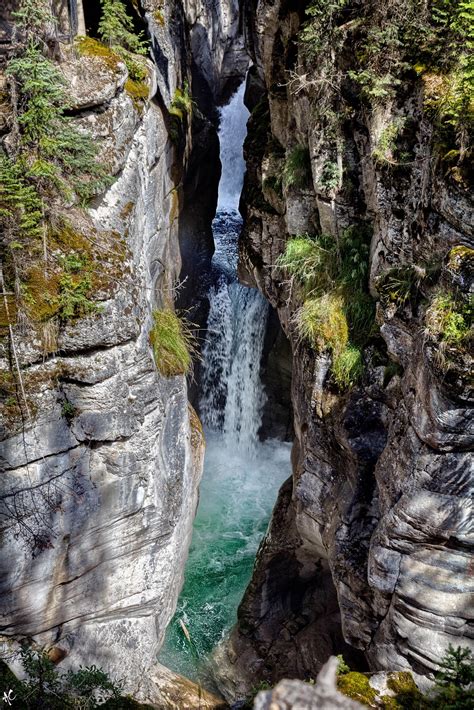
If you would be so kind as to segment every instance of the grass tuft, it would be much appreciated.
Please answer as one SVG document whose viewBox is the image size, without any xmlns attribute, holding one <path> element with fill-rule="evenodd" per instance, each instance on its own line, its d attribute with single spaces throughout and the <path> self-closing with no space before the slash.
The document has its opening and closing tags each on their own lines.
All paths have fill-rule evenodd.
<svg viewBox="0 0 474 710">
<path fill-rule="evenodd" d="M 349 227 L 339 238 L 323 235 L 313 238 L 306 235 L 292 238 L 287 243 L 285 251 L 278 260 L 277 266 L 285 270 L 290 277 L 298 282 L 304 302 L 295 314 L 293 320 L 300 336 L 318 350 L 329 350 L 332 355 L 332 373 L 334 381 L 341 389 L 354 385 L 362 374 L 362 349 L 375 333 L 375 304 L 367 290 L 369 243 L 369 233 L 363 225 Z"/>
<path fill-rule="evenodd" d="M 455 346 L 461 349 L 472 338 L 473 328 L 472 320 L 473 312 L 473 304 L 472 299 L 468 302 L 447 291 L 439 291 L 434 297 L 426 313 L 426 317 L 425 322 L 428 333 L 449 345 Z"/>
<path fill-rule="evenodd" d="M 300 335 L 318 349 L 329 349 L 333 354 L 338 355 L 344 350 L 348 343 L 349 333 L 347 321 L 344 311 L 344 302 L 341 296 L 334 293 L 330 293 L 317 298 L 308 298 L 295 315 L 295 322 Z"/>
<path fill-rule="evenodd" d="M 335 381 L 338 386 L 343 389 L 353 386 L 358 382 L 362 375 L 364 367 L 363 364 L 362 352 L 360 348 L 349 343 L 344 349 L 333 358 L 332 369 L 332 373 Z"/>
<path fill-rule="evenodd" d="M 196 353 L 196 343 L 195 338 L 187 321 L 179 317 L 170 307 L 163 310 L 153 310 L 153 326 L 150 332 L 149 337 L 153 350 L 156 365 L 161 374 L 167 377 L 188 374 L 192 366 L 192 355 Z"/>
</svg>

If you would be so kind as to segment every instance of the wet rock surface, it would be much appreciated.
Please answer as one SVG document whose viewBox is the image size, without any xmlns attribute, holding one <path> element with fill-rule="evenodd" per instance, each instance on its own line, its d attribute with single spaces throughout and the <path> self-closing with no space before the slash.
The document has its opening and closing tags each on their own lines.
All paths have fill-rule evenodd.
<svg viewBox="0 0 474 710">
<path fill-rule="evenodd" d="M 250 79 L 249 100 L 253 109 L 246 148 L 247 174 L 243 197 L 244 225 L 239 268 L 242 280 L 261 289 L 277 312 L 293 351 L 292 401 L 294 413 L 293 483 L 285 487 L 258 555 L 254 575 L 239 610 L 239 620 L 226 651 L 219 650 L 222 684 L 231 694 L 250 687 L 256 678 L 274 681 L 288 674 L 303 678 L 315 673 L 329 652 L 348 654 L 345 644 L 363 654 L 351 656 L 356 666 L 367 661 L 372 669 L 410 670 L 420 678 L 432 675 L 449 644 L 472 645 L 470 562 L 473 542 L 469 525 L 472 509 L 468 491 L 472 474 L 472 394 L 467 373 L 472 364 L 469 353 L 458 359 L 452 350 L 443 366 L 435 354 L 438 347 L 425 328 L 426 299 L 400 308 L 384 304 L 377 289 L 387 269 L 435 260 L 442 266 L 427 296 L 453 282 L 450 251 L 456 245 L 472 245 L 469 191 L 444 174 L 436 158 L 430 124 L 422 109 L 422 89 L 416 81 L 404 90 L 405 109 L 419 129 L 410 148 L 419 159 L 410 164 L 409 174 L 393 173 L 374 159 L 373 150 L 377 137 L 394 116 L 357 110 L 344 123 L 342 175 L 357 175 L 348 193 L 346 186 L 323 190 L 319 179 L 327 156 L 323 121 L 319 122 L 310 87 L 297 92 L 283 83 L 286 67 L 296 65 L 294 42 L 303 18 L 295 6 L 262 2 L 250 17 L 256 66 Z M 360 218 L 374 226 L 370 249 L 370 283 L 382 339 L 364 354 L 365 374 L 361 384 L 343 393 L 330 382 L 330 355 L 310 350 L 295 330 L 295 315 L 300 303 L 276 263 L 289 235 L 320 232 L 336 237 Z M 307 147 L 311 166 L 310 184 L 297 188 L 274 183 L 295 143 Z M 333 604 L 321 608 L 321 596 Z M 299 590 L 289 602 L 289 589 Z"/>
</svg>

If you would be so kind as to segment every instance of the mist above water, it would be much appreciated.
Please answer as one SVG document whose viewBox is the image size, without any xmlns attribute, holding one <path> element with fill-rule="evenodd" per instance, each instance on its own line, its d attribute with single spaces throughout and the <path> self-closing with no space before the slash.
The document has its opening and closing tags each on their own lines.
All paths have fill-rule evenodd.
<svg viewBox="0 0 474 710">
<path fill-rule="evenodd" d="M 203 357 L 199 411 L 205 430 L 207 444 L 199 506 L 194 526 L 193 538 L 185 573 L 185 583 L 178 602 L 177 612 L 168 629 L 165 643 L 159 660 L 172 669 L 212 688 L 212 673 L 207 659 L 235 622 L 237 609 L 250 578 L 258 546 L 265 532 L 279 487 L 290 474 L 290 445 L 279 441 L 260 442 L 258 436 L 265 396 L 260 376 L 261 360 L 269 306 L 258 290 L 242 286 L 237 279 L 238 242 L 242 221 L 238 208 L 245 167 L 242 153 L 248 112 L 243 103 L 244 88 L 243 84 L 221 113 L 220 132 L 222 175 L 219 187 L 218 209 L 213 224 L 215 251 L 212 264 L 213 278 L 209 293 L 209 311 L 206 337 L 202 352 Z M 191 640 L 185 637 L 183 623 Z"/>
</svg>

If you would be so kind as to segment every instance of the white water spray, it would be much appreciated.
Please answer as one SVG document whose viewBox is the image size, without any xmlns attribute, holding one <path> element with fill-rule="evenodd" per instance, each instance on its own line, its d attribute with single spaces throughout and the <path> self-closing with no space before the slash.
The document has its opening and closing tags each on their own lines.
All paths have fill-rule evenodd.
<svg viewBox="0 0 474 710">
<path fill-rule="evenodd" d="M 238 239 L 242 223 L 238 207 L 244 172 L 242 150 L 248 114 L 243 104 L 244 87 L 241 87 L 228 106 L 222 110 L 220 133 L 222 170 L 218 211 L 212 226 L 216 248 L 213 260 L 213 284 L 209 292 L 210 307 L 203 353 L 200 412 L 206 431 L 206 452 L 199 504 L 185 576 L 185 584 L 179 599 L 176 615 L 168 630 L 160 661 L 174 670 L 196 680 L 213 690 L 211 655 L 236 620 L 237 608 L 249 580 L 259 543 L 264 533 L 279 486 L 290 473 L 290 445 L 279 441 L 258 442 L 264 394 L 259 372 L 268 311 L 267 303 L 257 290 L 244 287 L 237 282 Z M 182 622 L 189 632 L 192 644 L 183 632 Z"/>
<path fill-rule="evenodd" d="M 242 222 L 238 209 L 245 168 L 242 149 L 246 131 L 246 124 L 249 114 L 243 103 L 244 89 L 243 84 L 227 106 L 222 109 L 219 134 L 221 147 L 222 176 L 219 186 L 218 210 L 212 226 L 216 249 L 212 262 L 215 282 L 209 293 L 210 306 L 206 341 L 203 348 L 202 391 L 200 403 L 200 413 L 204 424 L 211 430 L 223 432 L 231 443 L 249 452 L 255 448 L 265 397 L 260 377 L 260 367 L 268 310 L 266 301 L 257 290 L 244 287 L 237 280 L 238 239 Z"/>
</svg>

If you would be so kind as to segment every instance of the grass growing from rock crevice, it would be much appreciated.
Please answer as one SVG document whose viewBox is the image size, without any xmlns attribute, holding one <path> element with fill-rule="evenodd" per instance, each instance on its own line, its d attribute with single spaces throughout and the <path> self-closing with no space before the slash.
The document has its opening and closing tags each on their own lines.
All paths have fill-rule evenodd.
<svg viewBox="0 0 474 710">
<path fill-rule="evenodd" d="M 307 235 L 292 238 L 287 243 L 285 251 L 278 261 L 278 266 L 286 271 L 292 282 L 296 282 L 304 302 L 294 315 L 293 322 L 301 338 L 320 351 L 328 350 L 332 357 L 331 375 L 334 381 L 341 390 L 356 384 L 363 372 L 362 350 L 374 332 L 375 305 L 367 290 L 368 262 L 370 233 L 364 225 L 353 225 L 338 238 L 324 234 L 314 238 Z"/>
<path fill-rule="evenodd" d="M 153 310 L 153 325 L 149 335 L 150 343 L 153 349 L 155 363 L 160 373 L 166 377 L 188 374 L 192 367 L 192 357 L 196 352 L 196 341 L 189 323 L 169 308 Z"/>
<path fill-rule="evenodd" d="M 449 345 L 453 345 L 462 348 L 472 336 L 473 306 L 473 302 L 472 298 L 468 301 L 451 292 L 445 291 L 440 291 L 434 295 L 426 314 L 426 328 L 429 334 Z"/>
</svg>

